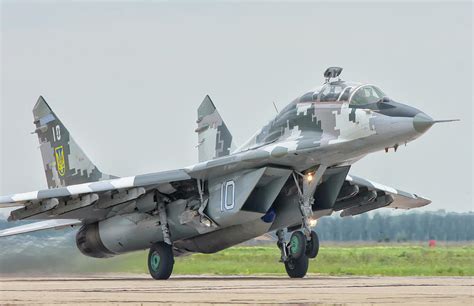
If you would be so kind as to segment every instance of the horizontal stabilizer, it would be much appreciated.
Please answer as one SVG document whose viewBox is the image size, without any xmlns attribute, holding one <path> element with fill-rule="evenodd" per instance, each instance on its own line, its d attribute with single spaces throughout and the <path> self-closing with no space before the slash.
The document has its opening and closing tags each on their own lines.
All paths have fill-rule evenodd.
<svg viewBox="0 0 474 306">
<path fill-rule="evenodd" d="M 3 237 L 32 232 L 43 230 L 52 229 L 57 229 L 69 226 L 78 225 L 82 224 L 81 220 L 71 219 L 57 219 L 55 220 L 49 220 L 37 222 L 16 227 L 5 229 L 0 231 L 0 237 Z"/>
</svg>

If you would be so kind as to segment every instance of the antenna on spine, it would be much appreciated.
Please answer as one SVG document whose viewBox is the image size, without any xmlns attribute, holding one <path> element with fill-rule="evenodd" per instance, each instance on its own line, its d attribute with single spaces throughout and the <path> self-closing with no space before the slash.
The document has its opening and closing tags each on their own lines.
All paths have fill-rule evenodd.
<svg viewBox="0 0 474 306">
<path fill-rule="evenodd" d="M 277 114 L 279 113 L 279 111 L 274 101 L 273 100 L 273 105 L 275 109 Z"/>
</svg>

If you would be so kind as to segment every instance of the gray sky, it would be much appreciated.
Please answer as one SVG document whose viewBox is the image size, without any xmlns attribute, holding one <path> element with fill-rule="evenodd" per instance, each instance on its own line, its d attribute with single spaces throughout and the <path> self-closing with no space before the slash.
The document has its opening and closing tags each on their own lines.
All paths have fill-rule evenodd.
<svg viewBox="0 0 474 306">
<path fill-rule="evenodd" d="M 174 4 L 166 2 L 85 2 L 79 3 L 2 1 L 1 30 L 0 195 L 46 188 L 37 138 L 29 133 L 34 129 L 31 110 L 39 95 L 43 95 L 86 153 L 104 172 L 124 176 L 182 167 L 197 162 L 195 126 L 196 109 L 206 94 L 210 95 L 237 141 L 241 144 L 274 115 L 273 100 L 280 108 L 302 93 L 321 84 L 324 69 L 333 65 L 344 67 L 343 79 L 377 84 L 392 98 L 420 109 L 437 119 L 460 118 L 461 122 L 435 126 L 424 136 L 396 152 L 371 154 L 353 166 L 351 173 L 425 196 L 433 200 L 428 210 L 473 211 L 473 120 L 472 3 L 365 3 L 359 2 L 254 4 L 250 3 L 202 4 Z"/>
</svg>

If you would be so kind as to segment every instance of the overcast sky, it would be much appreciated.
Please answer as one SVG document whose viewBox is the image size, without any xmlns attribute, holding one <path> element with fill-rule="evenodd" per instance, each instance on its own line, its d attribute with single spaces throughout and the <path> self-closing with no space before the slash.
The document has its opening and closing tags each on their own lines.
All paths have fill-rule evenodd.
<svg viewBox="0 0 474 306">
<path fill-rule="evenodd" d="M 168 2 L 84 2 L 80 3 L 1 1 L 1 24 L 0 195 L 47 188 L 36 136 L 30 134 L 34 129 L 31 110 L 39 95 L 43 95 L 83 149 L 103 172 L 124 176 L 183 167 L 197 162 L 196 109 L 206 94 L 210 95 L 239 145 L 274 115 L 273 100 L 281 108 L 297 96 L 323 83 L 323 71 L 329 66 L 342 66 L 344 79 L 377 84 L 394 100 L 419 108 L 436 119 L 460 118 L 461 122 L 436 125 L 419 139 L 394 153 L 375 153 L 354 164 L 351 173 L 430 198 L 434 201 L 426 210 L 473 211 L 473 118 L 472 3 L 369 3 L 354 2 L 280 3 L 173 4 Z"/>
</svg>

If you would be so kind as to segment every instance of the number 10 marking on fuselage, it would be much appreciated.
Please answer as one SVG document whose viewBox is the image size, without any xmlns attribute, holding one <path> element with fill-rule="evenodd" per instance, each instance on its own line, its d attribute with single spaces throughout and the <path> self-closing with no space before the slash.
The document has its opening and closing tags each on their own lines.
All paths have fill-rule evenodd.
<svg viewBox="0 0 474 306">
<path fill-rule="evenodd" d="M 227 210 L 231 210 L 234 208 L 235 204 L 235 184 L 233 180 L 231 180 L 221 184 L 221 211 Z"/>
</svg>

